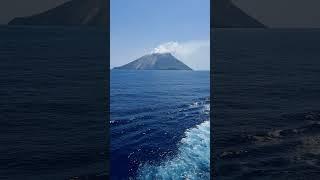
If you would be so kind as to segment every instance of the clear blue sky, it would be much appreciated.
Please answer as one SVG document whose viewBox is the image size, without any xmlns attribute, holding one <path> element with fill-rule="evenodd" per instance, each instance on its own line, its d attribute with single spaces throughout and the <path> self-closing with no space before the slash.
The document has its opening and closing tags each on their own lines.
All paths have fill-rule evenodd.
<svg viewBox="0 0 320 180">
<path fill-rule="evenodd" d="M 173 41 L 178 43 L 187 48 L 193 48 L 193 55 L 188 54 L 187 61 L 189 66 L 200 67 L 197 69 L 209 69 L 209 67 L 205 68 L 209 63 L 203 61 L 208 61 L 203 59 L 208 58 L 209 52 L 203 48 L 200 51 L 206 51 L 201 53 L 204 57 L 198 57 L 202 60 L 192 60 L 199 54 L 199 48 L 195 48 L 196 44 L 200 42 L 209 42 L 210 36 L 210 0 L 111 0 L 111 54 L 111 68 L 125 64 L 147 53 L 161 44 Z M 179 53 L 184 57 L 185 57 L 183 53 Z M 192 63 L 197 63 L 193 65 Z"/>
</svg>

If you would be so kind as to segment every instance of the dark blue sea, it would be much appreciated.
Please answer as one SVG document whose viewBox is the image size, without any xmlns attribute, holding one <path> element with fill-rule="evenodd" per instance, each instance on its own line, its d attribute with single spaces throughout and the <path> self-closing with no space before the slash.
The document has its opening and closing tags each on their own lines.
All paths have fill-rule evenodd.
<svg viewBox="0 0 320 180">
<path fill-rule="evenodd" d="M 320 175 L 320 45 L 320 29 L 235 29 L 231 30 L 221 29 L 214 31 L 213 53 L 215 58 L 211 61 L 214 68 L 213 83 L 213 98 L 214 116 L 212 121 L 213 137 L 213 178 L 221 180 L 253 180 L 257 179 L 262 180 L 276 179 L 284 180 L 319 179 Z"/>
<path fill-rule="evenodd" d="M 141 71 L 111 70 L 110 99 L 110 107 L 111 114 L 110 126 L 111 156 L 110 167 L 111 179 L 210 179 L 210 121 L 209 117 L 210 107 L 210 75 L 209 71 L 168 71 L 164 70 L 156 71 L 149 70 Z"/>
<path fill-rule="evenodd" d="M 108 145 L 107 116 L 107 94 L 105 93 L 108 74 L 107 63 L 107 50 L 106 41 L 107 33 L 92 29 L 79 28 L 45 27 L 16 27 L 0 26 L 0 179 L 20 180 L 69 179 L 73 177 L 80 179 L 102 179 L 108 173 L 107 160 Z"/>
</svg>

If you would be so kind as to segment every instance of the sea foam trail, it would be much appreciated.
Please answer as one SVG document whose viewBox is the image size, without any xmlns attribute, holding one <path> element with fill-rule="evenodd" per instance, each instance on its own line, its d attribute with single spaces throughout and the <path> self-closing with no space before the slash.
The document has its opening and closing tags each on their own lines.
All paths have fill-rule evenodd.
<svg viewBox="0 0 320 180">
<path fill-rule="evenodd" d="M 201 179 L 201 180 L 210 179 L 210 122 L 211 121 L 207 120 L 193 128 L 187 129 L 185 133 L 185 137 L 182 139 L 178 145 L 178 151 L 177 155 L 171 158 L 166 160 L 158 165 L 154 165 L 146 164 L 141 167 L 138 173 L 137 179 L 147 180 L 156 179 L 166 180 L 173 179 L 177 180 L 181 179 L 185 180 L 186 179 L 194 180 Z"/>
</svg>

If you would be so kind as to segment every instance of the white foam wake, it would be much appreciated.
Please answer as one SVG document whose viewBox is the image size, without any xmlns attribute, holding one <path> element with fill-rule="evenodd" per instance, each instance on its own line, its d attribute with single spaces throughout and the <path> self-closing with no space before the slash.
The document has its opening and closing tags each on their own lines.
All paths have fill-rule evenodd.
<svg viewBox="0 0 320 180">
<path fill-rule="evenodd" d="M 186 130 L 184 138 L 180 142 L 178 146 L 178 152 L 176 156 L 170 159 L 165 160 L 165 161 L 158 165 L 153 165 L 145 164 L 139 169 L 137 179 L 149 180 L 154 179 L 164 180 L 169 179 L 173 179 L 177 180 L 182 179 L 194 180 L 201 179 L 201 180 L 210 179 L 210 121 L 208 120 L 193 128 Z"/>
</svg>

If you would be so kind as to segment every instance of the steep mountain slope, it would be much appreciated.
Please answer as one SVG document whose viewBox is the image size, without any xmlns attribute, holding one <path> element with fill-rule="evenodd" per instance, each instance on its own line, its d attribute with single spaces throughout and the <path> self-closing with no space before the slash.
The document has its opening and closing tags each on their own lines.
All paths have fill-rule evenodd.
<svg viewBox="0 0 320 180">
<path fill-rule="evenodd" d="M 244 12 L 239 8 L 232 3 L 231 0 L 213 0 L 215 1 L 211 1 L 211 12 L 212 16 L 211 20 L 212 20 L 211 24 L 213 28 L 265 28 L 265 25 L 264 25 L 255 19 L 251 17 Z"/>
<path fill-rule="evenodd" d="M 169 53 L 154 53 L 147 55 L 143 56 L 140 58 L 125 65 L 118 67 L 117 67 L 113 69 L 138 70 L 192 70 L 192 69 L 180 61 L 171 54 Z"/>
<path fill-rule="evenodd" d="M 107 28 L 109 7 L 108 6 L 107 0 L 71 0 L 57 7 L 42 13 L 34 15 L 27 17 L 22 17 L 16 18 L 9 22 L 9 25 L 43 25 L 52 26 L 50 25 L 57 26 L 79 26 L 83 25 L 88 26 L 93 26 Z"/>
</svg>

